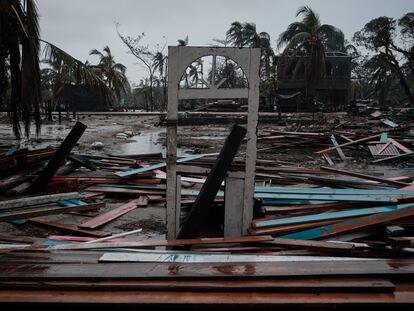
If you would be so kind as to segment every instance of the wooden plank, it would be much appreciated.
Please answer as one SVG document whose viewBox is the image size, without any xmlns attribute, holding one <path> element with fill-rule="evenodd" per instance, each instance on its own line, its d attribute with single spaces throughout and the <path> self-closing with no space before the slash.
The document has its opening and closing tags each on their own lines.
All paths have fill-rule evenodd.
<svg viewBox="0 0 414 311">
<path fill-rule="evenodd" d="M 352 243 L 340 243 L 334 242 L 314 241 L 294 239 L 280 238 L 274 238 L 274 241 L 265 242 L 261 245 L 265 246 L 267 245 L 276 246 L 289 249 L 304 249 L 318 251 L 341 252 L 349 252 L 357 248 L 356 244 Z"/>
<path fill-rule="evenodd" d="M 262 228 L 250 228 L 248 232 L 252 235 L 265 235 L 269 234 L 273 236 L 278 236 L 285 235 L 292 232 L 302 231 L 306 229 L 313 228 L 326 225 L 340 222 L 341 220 L 323 220 L 325 221 L 320 221 L 309 223 L 305 223 L 290 225 L 276 227 Z"/>
<path fill-rule="evenodd" d="M 257 193 L 257 191 L 254 195 L 255 198 L 260 199 L 277 199 L 300 200 L 306 200 L 329 201 L 341 201 L 368 202 L 377 202 L 381 203 L 386 202 L 396 202 L 398 198 L 405 198 L 404 195 L 398 195 L 393 197 L 389 196 L 381 196 L 359 195 L 341 195 L 329 194 L 325 195 L 321 194 L 295 194 L 287 193 L 289 194 L 280 193 L 282 194 L 274 193 Z"/>
<path fill-rule="evenodd" d="M 148 240 L 125 242 L 111 242 L 87 244 L 59 245 L 52 246 L 46 247 L 39 247 L 35 249 L 60 250 L 76 250 L 89 249 L 112 248 L 137 248 L 146 247 L 165 246 L 169 247 L 176 246 L 189 246 L 194 245 L 217 244 L 247 243 L 255 243 L 269 241 L 274 239 L 270 236 L 247 236 L 243 237 L 215 238 L 189 239 L 165 240 Z"/>
<path fill-rule="evenodd" d="M 140 228 L 138 229 L 126 232 L 124 232 L 112 235 L 112 236 L 100 238 L 85 242 L 86 243 L 90 244 L 91 243 L 100 243 L 100 242 L 112 240 L 113 241 L 117 240 L 119 238 L 132 235 L 138 233 L 142 232 L 142 228 Z"/>
<path fill-rule="evenodd" d="M 80 196 L 78 192 L 72 192 L 68 193 L 63 193 L 53 194 L 38 196 L 26 197 L 18 199 L 4 201 L 0 201 L 0 209 L 6 209 L 17 208 L 27 206 L 52 202 L 55 202 L 59 200 L 78 198 Z"/>
<path fill-rule="evenodd" d="M 390 184 L 390 185 L 402 187 L 404 186 L 408 186 L 409 184 L 403 182 L 391 180 L 374 176 L 367 175 L 343 170 L 335 169 L 328 167 L 321 167 L 322 170 L 331 172 L 336 174 L 355 177 L 367 180 L 370 180 L 386 184 Z"/>
<path fill-rule="evenodd" d="M 81 229 L 74 225 L 67 224 L 55 221 L 52 221 L 40 218 L 34 218 L 29 220 L 29 222 L 40 225 L 46 226 L 57 230 L 61 230 L 79 235 L 83 236 L 98 237 L 104 237 L 112 235 L 110 234 L 112 233 L 102 231 L 92 230 Z"/>
<path fill-rule="evenodd" d="M 349 257 L 319 257 L 315 258 L 310 256 L 284 256 L 262 255 L 238 255 L 240 254 L 233 255 L 211 254 L 194 253 L 178 254 L 151 253 L 139 252 L 130 253 L 120 252 L 113 252 L 109 253 L 104 253 L 98 262 L 110 263 L 111 262 L 127 263 L 136 262 L 181 263 L 243 263 L 270 262 L 279 263 L 285 261 L 299 261 L 324 260 L 335 261 L 339 260 L 344 261 L 359 261 L 359 258 Z"/>
<path fill-rule="evenodd" d="M 0 280 L 4 281 L 36 279 L 40 281 L 52 280 L 57 278 L 69 280 L 82 278 L 84 280 L 99 280 L 115 278 L 127 278 L 135 280 L 141 279 L 145 280 L 159 278 L 174 279 L 214 279 L 218 278 L 225 279 L 246 279 L 292 277 L 302 277 L 335 276 L 335 278 L 356 276 L 363 277 L 371 277 L 378 276 L 382 277 L 391 276 L 396 279 L 399 277 L 407 279 L 414 277 L 414 263 L 412 259 L 385 259 L 369 260 L 361 259 L 357 261 L 309 261 L 281 262 L 276 265 L 272 263 L 234 263 L 230 265 L 226 263 L 204 264 L 197 264 L 145 263 L 131 263 L 123 266 L 118 263 L 96 264 L 17 264 L 13 263 L 0 265 Z M 349 300 L 349 292 L 346 296 Z M 47 295 L 50 296 L 50 290 Z"/>
<path fill-rule="evenodd" d="M 254 190 L 256 169 L 257 149 L 258 116 L 260 89 L 260 78 L 259 76 L 261 60 L 261 50 L 257 48 L 253 49 L 249 49 L 249 61 L 248 78 L 249 84 L 248 107 L 246 147 L 245 172 L 243 198 L 243 211 L 242 226 L 243 234 L 247 234 L 252 218 L 253 220 Z"/>
<path fill-rule="evenodd" d="M 391 143 L 396 147 L 402 151 L 406 153 L 410 153 L 413 151 L 409 149 L 404 146 L 395 140 L 394 139 L 390 139 Z"/>
<path fill-rule="evenodd" d="M 405 190 L 403 189 L 355 189 L 351 188 L 347 189 L 341 189 L 322 187 L 324 188 L 310 188 L 288 187 L 280 187 L 270 186 L 268 187 L 255 187 L 255 191 L 262 193 L 267 193 L 306 194 L 323 194 L 352 195 L 370 195 L 374 196 L 376 195 L 380 196 L 405 195 L 410 196 L 414 195 L 414 189 L 410 190 L 410 189 Z"/>
<path fill-rule="evenodd" d="M 414 156 L 414 152 L 409 152 L 411 153 L 407 153 L 399 155 L 377 160 L 371 161 L 371 163 L 381 163 L 390 161 L 399 160 L 405 159 Z"/>
<path fill-rule="evenodd" d="M 378 135 L 375 135 L 367 137 L 349 142 L 332 147 L 318 151 L 315 153 L 319 154 L 331 151 L 340 148 L 363 142 L 368 141 L 381 136 L 381 134 L 376 134 Z"/>
<path fill-rule="evenodd" d="M 75 155 L 72 154 L 67 157 L 70 160 L 82 166 L 83 166 L 91 171 L 96 171 L 96 166 L 91 163 L 89 159 L 81 156 Z"/>
<path fill-rule="evenodd" d="M 388 205 L 390 206 L 375 207 L 349 210 L 329 213 L 300 216 L 279 219 L 259 220 L 254 220 L 251 225 L 255 228 L 261 228 L 294 224 L 303 223 L 307 223 L 315 221 L 331 220 L 338 219 L 368 215 L 374 214 L 391 212 L 400 209 L 408 208 L 414 206 L 414 204 L 407 203 L 409 204 Z"/>
<path fill-rule="evenodd" d="M 301 293 L 306 292 L 317 292 L 324 291 L 335 292 L 339 291 L 378 292 L 393 292 L 396 286 L 388 280 L 380 277 L 372 278 L 329 278 L 292 279 L 253 280 L 240 280 L 236 279 L 232 280 L 199 280 L 187 279 L 175 280 L 171 279 L 153 280 L 132 280 L 128 279 L 118 280 L 102 280 L 98 281 L 88 280 L 87 282 L 62 280 L 48 280 L 40 282 L 35 280 L 4 281 L 0 281 L 0 289 L 29 289 L 34 290 L 54 288 L 56 290 L 73 289 L 86 291 L 91 290 L 136 290 L 140 291 L 157 290 L 171 291 L 172 289 L 180 291 L 217 291 L 221 292 L 230 290 L 235 291 L 250 292 L 255 290 L 260 292 L 277 291 Z"/>
<path fill-rule="evenodd" d="M 78 121 L 74 126 L 70 132 L 49 161 L 47 165 L 41 172 L 30 188 L 29 191 L 35 192 L 40 191 L 45 188 L 59 168 L 62 165 L 72 149 L 76 144 L 86 129 L 86 125 Z"/>
<path fill-rule="evenodd" d="M 266 214 L 266 215 L 273 214 L 293 213 L 300 212 L 304 213 L 307 212 L 314 213 L 319 212 L 323 212 L 335 210 L 341 210 L 355 208 L 361 208 L 361 203 L 355 202 L 348 203 L 344 203 L 340 202 L 341 203 L 333 203 L 311 204 L 300 205 L 282 206 L 264 206 L 263 208 Z M 364 207 L 368 207 L 370 205 L 364 202 Z M 374 206 L 374 203 L 371 205 Z"/>
<path fill-rule="evenodd" d="M 187 220 L 183 225 L 178 236 L 180 238 L 190 238 L 195 237 L 198 231 L 200 224 L 206 221 L 210 207 L 214 200 L 226 175 L 227 171 L 233 160 L 246 133 L 246 129 L 238 125 L 234 125 L 231 132 L 227 138 L 215 164 L 202 187 L 190 213 Z"/>
<path fill-rule="evenodd" d="M 369 228 L 390 223 L 395 220 L 400 219 L 414 215 L 414 205 L 411 206 L 384 213 L 381 213 L 364 217 L 360 217 L 345 221 L 334 224 L 306 230 L 282 236 L 282 238 L 303 239 L 320 239 L 338 235 L 343 233 L 352 232 L 357 230 Z"/>
<path fill-rule="evenodd" d="M 118 207 L 110 211 L 93 218 L 79 225 L 80 228 L 83 228 L 94 229 L 103 225 L 115 219 L 120 217 L 125 214 L 137 208 L 140 201 L 140 198 L 129 201 L 129 202 Z"/>
<path fill-rule="evenodd" d="M 323 153 L 323 156 L 330 166 L 334 166 L 334 163 L 330 156 L 326 153 Z"/>
<path fill-rule="evenodd" d="M 338 147 L 337 148 L 336 151 L 337 149 L 338 154 L 343 162 L 344 161 L 346 160 L 346 157 L 343 152 L 341 148 L 340 148 L 338 143 L 334 134 L 332 134 L 330 138 L 334 146 Z"/>
<path fill-rule="evenodd" d="M 65 213 L 73 211 L 81 211 L 98 209 L 104 207 L 105 207 L 105 203 L 92 203 L 85 205 L 78 205 L 66 207 L 55 205 L 37 206 L 24 209 L 20 209 L 16 211 L 4 212 L 0 213 L 0 221 L 8 221 L 20 219 L 27 219 L 35 217 L 49 215 Z"/>
<path fill-rule="evenodd" d="M 165 195 L 165 190 L 154 190 L 136 189 L 117 187 L 94 186 L 93 186 L 87 188 L 86 191 L 97 192 L 116 194 L 137 195 L 155 194 L 156 195 Z"/>
</svg>

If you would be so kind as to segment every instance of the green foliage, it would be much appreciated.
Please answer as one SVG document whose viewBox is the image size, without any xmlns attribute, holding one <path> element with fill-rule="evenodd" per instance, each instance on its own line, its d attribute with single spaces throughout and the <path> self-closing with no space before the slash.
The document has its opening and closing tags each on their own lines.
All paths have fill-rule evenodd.
<svg viewBox="0 0 414 311">
<path fill-rule="evenodd" d="M 121 98 L 121 91 L 125 94 L 130 92 L 130 86 L 127 78 L 125 74 L 126 72 L 126 68 L 123 64 L 115 62 L 114 56 L 112 54 L 109 46 L 104 46 L 103 53 L 98 50 L 94 49 L 90 51 L 90 55 L 95 55 L 99 57 L 99 63 L 96 65 L 90 67 L 95 70 L 95 72 L 102 77 L 109 89 L 113 90 L 117 98 Z"/>
</svg>

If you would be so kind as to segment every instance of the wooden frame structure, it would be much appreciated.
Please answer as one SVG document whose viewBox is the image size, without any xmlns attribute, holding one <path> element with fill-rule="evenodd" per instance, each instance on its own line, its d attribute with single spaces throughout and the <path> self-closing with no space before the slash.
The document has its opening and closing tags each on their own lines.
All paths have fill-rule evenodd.
<svg viewBox="0 0 414 311">
<path fill-rule="evenodd" d="M 257 127 L 259 98 L 259 89 L 260 49 L 256 48 L 199 47 L 179 46 L 169 46 L 168 51 L 169 64 L 168 69 L 168 95 L 167 118 L 167 191 L 166 195 L 167 203 L 167 238 L 171 240 L 177 236 L 179 230 L 180 208 L 180 177 L 177 173 L 177 134 L 178 112 L 178 101 L 182 99 L 225 99 L 248 98 L 247 134 L 246 159 L 245 172 L 241 175 L 242 181 L 225 183 L 227 195 L 225 202 L 226 207 L 225 224 L 225 236 L 246 234 L 252 218 L 256 156 Z M 213 56 L 212 69 L 213 81 L 208 88 L 196 89 L 180 89 L 179 84 L 184 72 L 195 60 L 206 56 Z M 220 88 L 221 81 L 215 85 L 216 61 L 216 56 L 223 56 L 235 62 L 244 73 L 248 81 L 248 88 Z M 233 184 L 237 189 L 230 189 Z M 241 178 L 239 173 L 236 178 Z"/>
</svg>

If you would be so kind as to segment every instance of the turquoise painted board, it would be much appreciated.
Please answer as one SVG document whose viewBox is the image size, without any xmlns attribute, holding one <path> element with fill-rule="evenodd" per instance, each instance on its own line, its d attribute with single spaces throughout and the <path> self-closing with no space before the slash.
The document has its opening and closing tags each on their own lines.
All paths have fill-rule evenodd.
<svg viewBox="0 0 414 311">
<path fill-rule="evenodd" d="M 301 205 L 316 204 L 333 203 L 336 201 L 326 201 L 306 200 L 277 200 L 267 199 L 263 199 L 262 204 L 264 206 L 274 206 L 293 205 Z"/>
<path fill-rule="evenodd" d="M 298 239 L 308 240 L 321 238 L 332 231 L 332 226 L 334 225 L 332 225 L 327 225 L 319 227 L 305 230 L 288 234 L 286 235 L 278 236 L 279 238 Z M 343 225 L 352 223 L 359 220 L 357 219 L 353 219 L 349 220 L 346 220 L 342 222 L 336 223 L 335 225 Z M 414 206 L 414 204 L 410 203 L 412 204 L 403 204 L 397 205 L 396 209 L 400 209 Z"/>
<path fill-rule="evenodd" d="M 361 216 L 391 211 L 402 208 L 414 205 L 412 204 L 405 204 L 393 205 L 360 209 L 356 209 L 337 212 L 328 213 L 322 214 L 316 214 L 301 216 L 286 218 L 278 219 L 274 219 L 259 221 L 255 222 L 255 227 L 258 228 L 272 227 L 286 225 L 305 223 L 312 222 L 345 218 Z"/>
<path fill-rule="evenodd" d="M 16 152 L 17 148 L 17 146 L 12 146 L 11 148 L 10 146 L 10 150 L 9 148 L 6 154 L 8 157 L 8 155 L 12 155 Z"/>
<path fill-rule="evenodd" d="M 61 206 L 68 207 L 70 207 L 80 205 L 87 205 L 87 203 L 78 199 L 68 199 L 66 200 L 61 200 L 57 201 L 57 204 Z"/>
<path fill-rule="evenodd" d="M 290 194 L 268 193 L 255 193 L 253 197 L 260 199 L 280 199 L 307 200 L 330 201 L 343 201 L 366 202 L 396 202 L 395 198 L 385 197 L 373 197 L 367 196 L 345 195 L 324 195 L 302 194 Z"/>
<path fill-rule="evenodd" d="M 255 187 L 255 192 L 260 193 L 277 193 L 312 194 L 325 194 L 348 195 L 410 195 L 414 196 L 414 190 L 382 189 L 375 189 L 371 190 L 365 189 L 345 189 L 323 188 L 300 188 L 278 187 Z"/>
</svg>

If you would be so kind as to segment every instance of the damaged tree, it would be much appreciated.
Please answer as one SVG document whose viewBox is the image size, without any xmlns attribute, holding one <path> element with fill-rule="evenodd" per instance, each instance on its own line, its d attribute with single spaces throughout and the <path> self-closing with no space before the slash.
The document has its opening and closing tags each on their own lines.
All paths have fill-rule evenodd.
<svg viewBox="0 0 414 311">
<path fill-rule="evenodd" d="M 413 75 L 414 73 L 414 58 L 413 54 L 414 48 L 413 43 L 414 35 L 413 28 L 414 13 L 410 12 L 405 15 L 398 21 L 399 29 L 401 35 L 398 40 L 403 39 L 409 48 L 405 49 L 397 45 L 397 21 L 392 18 L 384 16 L 374 19 L 369 22 L 359 31 L 354 34 L 353 40 L 359 45 L 370 51 L 377 53 L 374 57 L 380 58 L 393 72 L 397 77 L 406 96 L 411 106 L 414 106 L 414 93 L 409 84 L 407 77 L 407 73 L 404 67 L 408 67 Z M 406 64 L 400 61 L 401 55 Z"/>
</svg>

